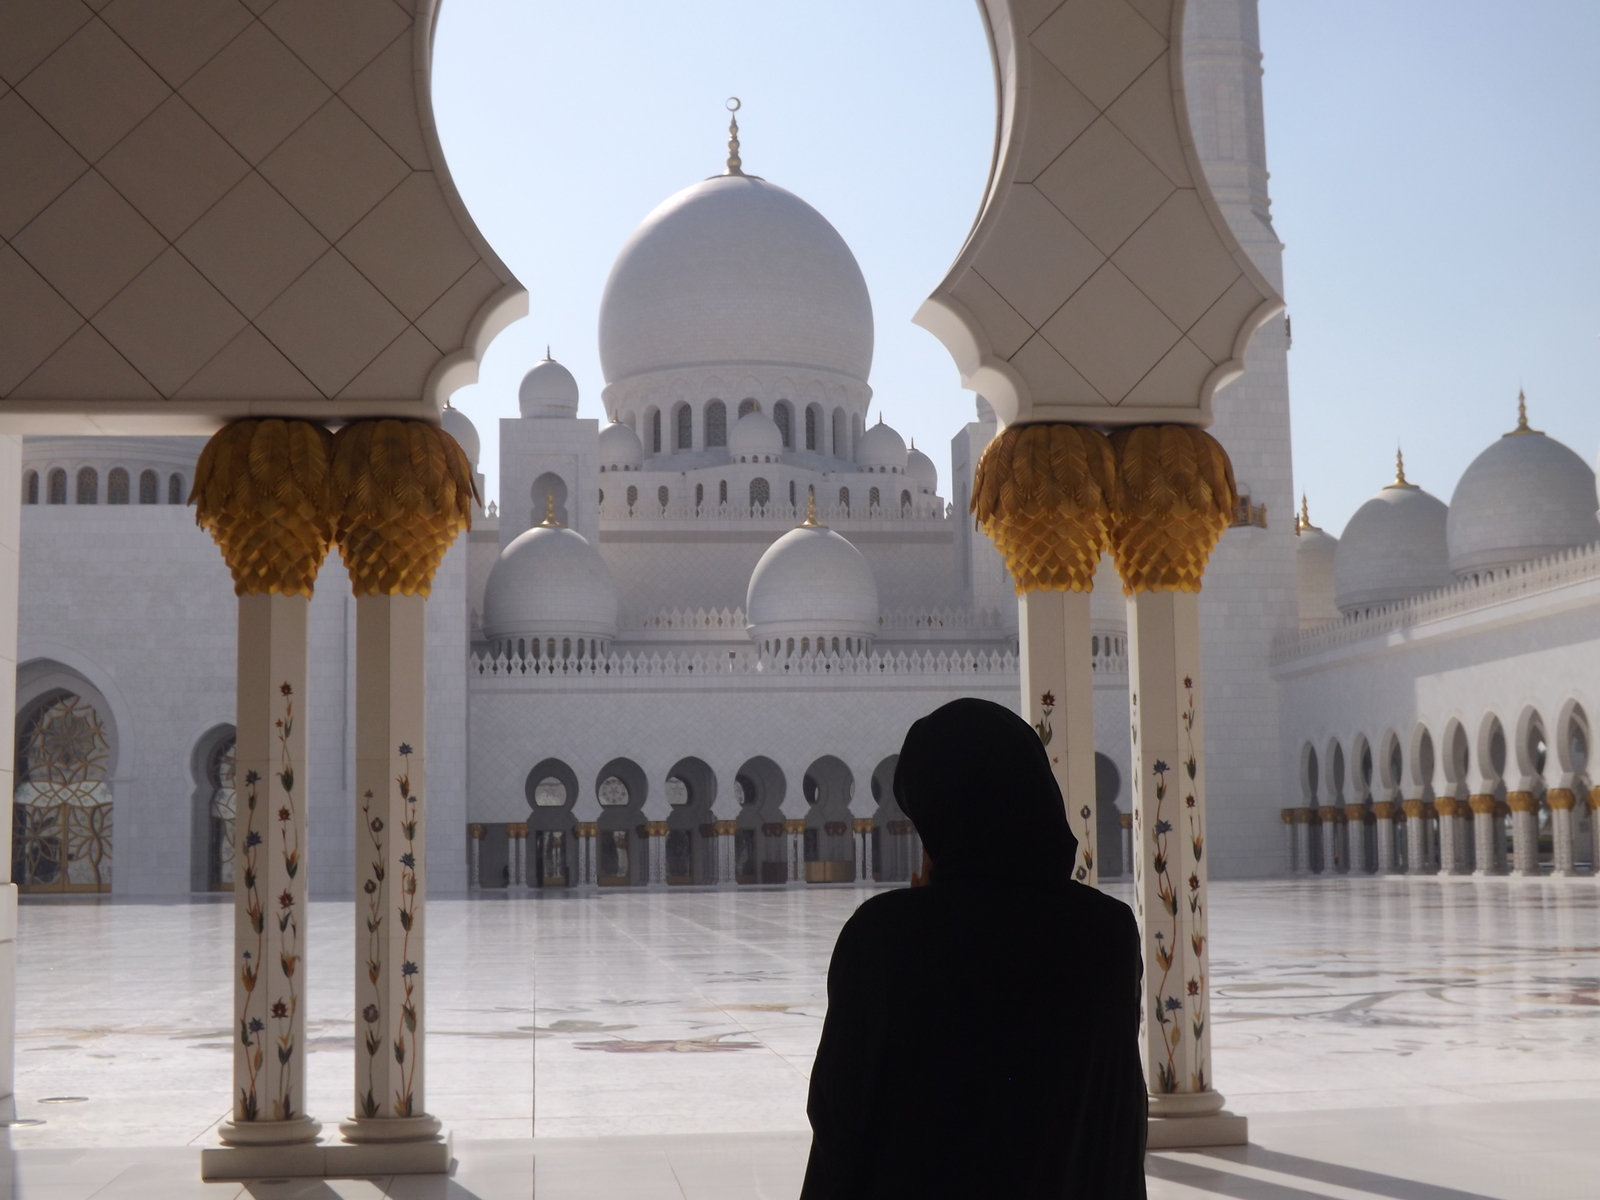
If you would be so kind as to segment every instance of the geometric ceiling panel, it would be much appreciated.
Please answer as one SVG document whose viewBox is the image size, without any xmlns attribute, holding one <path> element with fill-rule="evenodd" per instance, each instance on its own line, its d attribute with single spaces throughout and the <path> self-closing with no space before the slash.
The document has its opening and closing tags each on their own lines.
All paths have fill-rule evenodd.
<svg viewBox="0 0 1600 1200">
<path fill-rule="evenodd" d="M 1210 424 L 1212 394 L 1242 371 L 1244 350 L 1255 330 L 1283 307 L 1280 297 L 1243 251 L 1222 216 L 1195 154 L 1182 79 L 1183 4 L 1166 0 L 982 0 L 1001 94 L 996 153 L 979 217 L 950 271 L 913 318 L 945 343 L 966 386 L 987 398 L 1001 422 L 1064 421 L 1104 426 L 1137 423 Z"/>
<path fill-rule="evenodd" d="M 449 392 L 475 380 L 478 361 L 495 333 L 526 312 L 526 293 L 464 214 L 433 129 L 429 71 L 434 0 L 90 0 L 4 0 L 0 16 L 0 432 L 206 432 L 239 415 L 278 415 L 341 419 L 388 414 L 435 420 Z"/>
</svg>

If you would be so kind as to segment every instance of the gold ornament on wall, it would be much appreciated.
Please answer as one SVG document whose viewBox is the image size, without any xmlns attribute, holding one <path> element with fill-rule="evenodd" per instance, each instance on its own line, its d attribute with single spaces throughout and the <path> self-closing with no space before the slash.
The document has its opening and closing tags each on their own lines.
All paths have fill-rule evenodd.
<svg viewBox="0 0 1600 1200">
<path fill-rule="evenodd" d="M 196 506 L 196 522 L 216 540 L 232 573 L 237 595 L 279 594 L 311 597 L 315 578 L 334 536 L 328 496 L 332 438 L 324 427 L 309 421 L 269 419 L 237 421 L 223 428 L 208 441 L 199 458 L 189 502 Z"/>
<path fill-rule="evenodd" d="M 421 421 L 382 419 L 355 422 L 340 429 L 333 439 L 332 492 L 336 537 L 356 596 L 396 594 L 428 596 L 434 574 L 456 536 L 470 528 L 471 507 L 477 496 L 470 463 L 454 439 L 441 429 Z"/>
<path fill-rule="evenodd" d="M 1094 573 L 1108 544 L 1116 476 L 1110 441 L 1093 427 L 1057 423 L 1010 426 L 987 446 L 977 465 L 970 508 L 980 529 L 992 539 L 1006 561 L 1019 594 L 1043 590 L 1092 591 Z"/>
<path fill-rule="evenodd" d="M 1225 450 L 1212 436 L 1197 427 L 1178 425 L 1149 425 L 1117 429 L 1109 439 L 1115 455 L 1117 476 L 1115 515 L 1109 540 L 1126 595 L 1152 591 L 1199 592 L 1210 553 L 1232 521 L 1238 500 L 1232 467 Z"/>
</svg>

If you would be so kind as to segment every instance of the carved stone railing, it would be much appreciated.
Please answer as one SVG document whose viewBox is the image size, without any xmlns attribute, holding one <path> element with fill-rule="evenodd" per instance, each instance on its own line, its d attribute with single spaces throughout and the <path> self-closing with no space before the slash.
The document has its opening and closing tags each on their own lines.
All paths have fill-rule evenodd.
<svg viewBox="0 0 1600 1200">
<path fill-rule="evenodd" d="M 1503 569 L 1367 613 L 1354 615 L 1310 629 L 1281 635 L 1274 642 L 1270 660 L 1273 666 L 1308 655 L 1395 631 L 1410 628 L 1600 579 L 1600 542 Z"/>
<path fill-rule="evenodd" d="M 644 677 L 800 677 L 857 679 L 922 676 L 1016 678 L 1018 662 L 1013 653 L 912 653 L 771 657 L 750 649 L 724 653 L 631 653 L 594 659 L 552 659 L 474 652 L 468 656 L 469 677 L 515 678 L 531 682 L 542 680 L 554 684 L 582 679 L 626 684 Z"/>
<path fill-rule="evenodd" d="M 807 506 L 776 503 L 761 505 L 704 503 L 698 506 L 674 501 L 662 508 L 651 489 L 642 486 L 634 505 L 627 505 L 625 491 L 614 496 L 612 487 L 605 487 L 606 497 L 599 510 L 601 521 L 635 521 L 650 520 L 720 522 L 746 521 L 798 523 L 806 518 Z M 953 505 L 926 499 L 903 509 L 898 503 L 870 507 L 864 503 L 853 504 L 848 508 L 836 505 L 817 505 L 816 517 L 823 524 L 918 521 L 946 522 L 953 517 Z"/>
<path fill-rule="evenodd" d="M 879 626 L 885 630 L 940 630 L 944 629 L 999 630 L 1005 627 L 998 609 L 973 610 L 957 609 L 907 609 L 884 612 L 880 617 Z"/>
</svg>

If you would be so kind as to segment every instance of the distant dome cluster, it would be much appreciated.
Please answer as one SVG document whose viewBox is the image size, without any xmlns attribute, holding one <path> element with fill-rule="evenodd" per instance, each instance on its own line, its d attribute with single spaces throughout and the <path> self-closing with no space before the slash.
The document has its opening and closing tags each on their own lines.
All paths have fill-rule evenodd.
<svg viewBox="0 0 1600 1200">
<path fill-rule="evenodd" d="M 1492 443 L 1464 470 L 1448 505 L 1405 479 L 1403 460 L 1397 460 L 1396 479 L 1358 509 L 1337 539 L 1311 525 L 1306 512 L 1298 523 L 1298 573 L 1302 628 L 1392 605 L 1463 580 L 1490 578 L 1509 568 L 1567 550 L 1600 542 L 1595 474 L 1575 451 L 1527 424 L 1525 400 L 1519 397 L 1518 426 Z"/>
</svg>

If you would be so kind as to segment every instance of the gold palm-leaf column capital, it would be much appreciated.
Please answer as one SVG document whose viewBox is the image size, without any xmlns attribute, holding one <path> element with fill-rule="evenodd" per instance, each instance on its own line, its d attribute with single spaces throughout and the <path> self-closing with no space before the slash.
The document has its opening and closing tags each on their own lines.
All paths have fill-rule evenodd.
<svg viewBox="0 0 1600 1200">
<path fill-rule="evenodd" d="M 1224 448 L 1213 436 L 1195 426 L 1177 425 L 1130 426 L 1116 430 L 1109 439 L 1116 459 L 1116 505 L 1109 541 L 1126 595 L 1154 591 L 1199 592 L 1209 556 L 1232 521 L 1238 498 L 1231 463 Z"/>
<path fill-rule="evenodd" d="M 987 446 L 977 465 L 970 508 L 980 529 L 994 541 L 1012 574 L 1018 595 L 1041 590 L 1090 591 L 1099 559 L 1108 545 L 1115 484 L 1115 461 L 1108 439 L 1095 428 L 1061 423 L 1042 423 L 1009 427 Z"/>
<path fill-rule="evenodd" d="M 197 462 L 190 502 L 196 506 L 196 522 L 214 537 L 232 574 L 237 595 L 281 594 L 311 597 L 316 575 L 332 541 L 333 529 L 328 494 L 332 436 L 321 424 L 302 420 L 252 419 L 230 423 L 210 438 Z"/>
<path fill-rule="evenodd" d="M 340 429 L 333 439 L 332 492 L 334 535 L 347 567 L 355 595 L 430 595 L 432 577 L 455 538 L 470 527 L 472 505 L 477 497 L 470 463 L 455 440 L 441 429 L 421 421 L 382 419 L 355 422 Z"/>
</svg>

